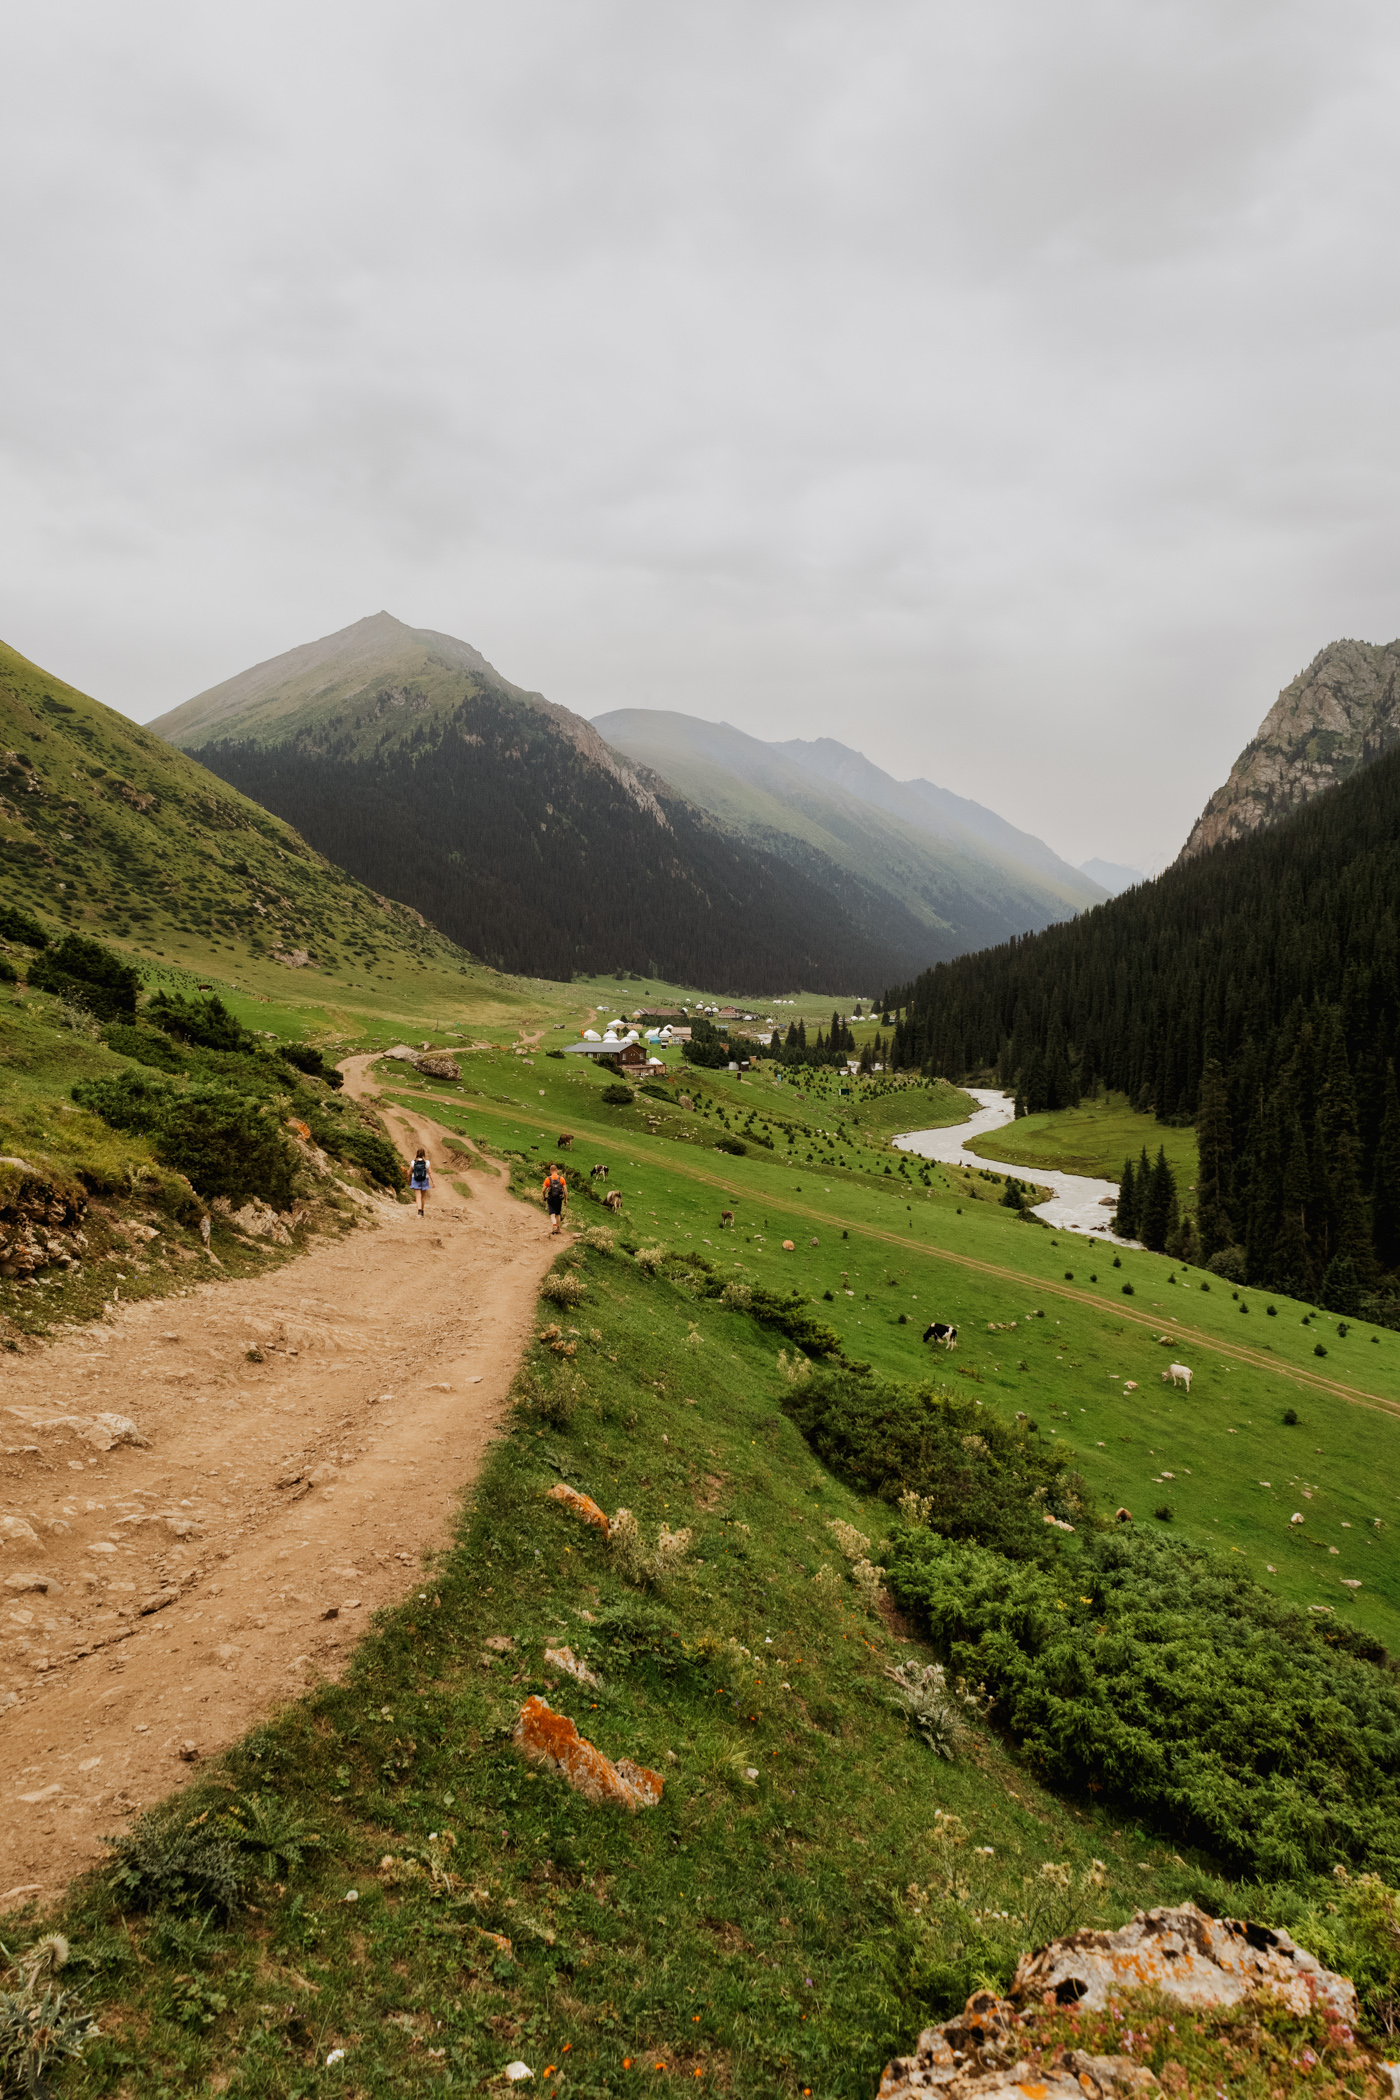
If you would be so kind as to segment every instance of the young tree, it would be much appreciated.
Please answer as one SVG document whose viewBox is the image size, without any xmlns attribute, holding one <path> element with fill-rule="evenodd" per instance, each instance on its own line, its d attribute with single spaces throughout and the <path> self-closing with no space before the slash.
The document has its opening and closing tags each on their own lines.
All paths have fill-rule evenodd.
<svg viewBox="0 0 1400 2100">
<path fill-rule="evenodd" d="M 1372 1217 L 1375 1253 L 1382 1267 L 1388 1271 L 1400 1263 L 1400 1097 L 1394 1060 L 1387 1060 L 1382 1115 L 1372 1178 Z"/>
<path fill-rule="evenodd" d="M 1236 1243 L 1233 1215 L 1234 1147 L 1227 1086 L 1223 1068 L 1216 1056 L 1207 1055 L 1202 1076 L 1197 1131 L 1200 1160 L 1197 1188 L 1197 1222 L 1201 1260 L 1206 1262 L 1222 1248 Z"/>
<path fill-rule="evenodd" d="M 1121 1179 L 1115 1219 L 1115 1230 L 1119 1236 L 1129 1239 L 1137 1239 L 1137 1194 L 1136 1179 L 1133 1161 L 1130 1156 L 1126 1161 Z"/>
<path fill-rule="evenodd" d="M 1140 1199 L 1139 1226 L 1138 1236 L 1151 1251 L 1163 1252 L 1178 1223 L 1178 1199 L 1174 1174 L 1163 1147 L 1159 1147 L 1158 1157 L 1148 1170 L 1146 1197 Z"/>
</svg>

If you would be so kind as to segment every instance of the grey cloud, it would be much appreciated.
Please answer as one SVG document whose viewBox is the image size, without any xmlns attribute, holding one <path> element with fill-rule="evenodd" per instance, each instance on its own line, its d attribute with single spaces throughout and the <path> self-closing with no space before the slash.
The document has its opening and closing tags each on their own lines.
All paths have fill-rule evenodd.
<svg viewBox="0 0 1400 2100">
<path fill-rule="evenodd" d="M 1336 633 L 1391 638 L 1397 618 L 1396 219 L 1400 32 L 1391 8 L 1350 0 L 1323 11 L 1297 0 L 992 0 L 982 7 L 792 0 L 688 9 L 574 0 L 200 9 L 70 2 L 6 19 L 3 266 L 12 321 L 0 337 L 0 634 L 111 702 L 147 718 L 243 666 L 380 607 L 470 638 L 511 676 L 585 712 L 638 704 L 727 716 L 758 735 L 837 734 L 888 768 L 975 795 L 1068 853 L 1134 861 L 1172 850 L 1283 682 Z"/>
</svg>

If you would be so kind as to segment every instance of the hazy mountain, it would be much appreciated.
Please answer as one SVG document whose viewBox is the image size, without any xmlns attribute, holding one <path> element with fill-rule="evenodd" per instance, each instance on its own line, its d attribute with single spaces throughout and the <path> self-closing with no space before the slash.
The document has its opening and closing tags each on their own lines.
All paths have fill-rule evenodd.
<svg viewBox="0 0 1400 2100">
<path fill-rule="evenodd" d="M 819 855 L 846 878 L 882 891 L 892 909 L 918 920 L 930 959 L 943 959 L 1063 919 L 1104 899 L 1106 890 L 1058 858 L 1044 843 L 976 804 L 922 780 L 898 782 L 856 751 L 830 739 L 765 743 L 730 726 L 670 712 L 628 709 L 595 717 L 594 726 L 623 757 L 648 767 L 738 835 L 799 866 Z"/>
<path fill-rule="evenodd" d="M 373 893 L 315 852 L 291 826 L 239 794 L 172 746 L 0 644 L 0 850 L 5 897 L 49 922 L 180 958 L 189 951 L 206 960 L 211 948 L 283 956 L 300 966 L 330 966 L 353 955 L 357 969 L 367 969 L 387 952 L 466 963 L 418 914 Z"/>
<path fill-rule="evenodd" d="M 666 781 L 619 755 L 580 716 L 510 683 L 471 646 L 432 630 L 411 628 L 383 612 L 230 678 L 151 725 L 377 888 L 405 899 L 477 956 L 506 968 L 554 976 L 620 969 L 754 993 L 797 986 L 845 995 L 884 981 L 952 949 L 931 940 L 921 915 L 892 906 L 887 891 L 813 849 L 778 855 L 730 832 Z"/>
<path fill-rule="evenodd" d="M 1146 872 L 1137 868 L 1108 862 L 1099 858 L 1093 858 L 1080 864 L 1080 872 L 1099 885 L 1110 895 L 1117 895 L 1148 878 Z"/>
<path fill-rule="evenodd" d="M 1310 799 L 1368 765 L 1400 743 L 1400 641 L 1380 646 L 1345 639 L 1328 645 L 1283 691 L 1196 823 L 1181 853 L 1187 859 L 1217 844 L 1273 824 Z"/>
</svg>

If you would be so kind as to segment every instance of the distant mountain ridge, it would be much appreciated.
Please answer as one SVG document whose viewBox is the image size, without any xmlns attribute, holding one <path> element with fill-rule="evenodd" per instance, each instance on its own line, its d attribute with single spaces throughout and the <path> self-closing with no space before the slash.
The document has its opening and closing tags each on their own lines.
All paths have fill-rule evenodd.
<svg viewBox="0 0 1400 2100">
<path fill-rule="evenodd" d="M 506 969 L 556 977 L 618 968 L 755 994 L 797 987 L 845 995 L 884 979 L 889 957 L 928 954 L 919 920 L 889 908 L 886 896 L 814 856 L 789 862 L 730 834 L 666 783 L 611 749 L 582 717 L 508 681 L 471 645 L 380 613 L 221 682 L 151 725 L 264 807 L 276 811 L 363 880 L 406 900 L 480 959 Z"/>
<path fill-rule="evenodd" d="M 731 830 L 788 859 L 819 852 L 848 876 L 882 889 L 895 907 L 916 917 L 939 959 L 991 944 L 1062 919 L 1105 900 L 1107 891 L 1057 857 L 1048 846 L 983 807 L 923 780 L 899 782 L 860 753 L 830 738 L 766 743 L 730 725 L 666 711 L 627 709 L 596 716 L 594 725 L 625 758 L 660 775 Z"/>
<path fill-rule="evenodd" d="M 711 752 L 706 783 L 631 749 L 566 708 L 511 683 L 472 645 L 381 612 L 224 680 L 151 725 L 377 888 L 404 898 L 479 958 L 508 969 L 558 976 L 618 968 L 755 993 L 795 988 L 843 994 L 895 979 L 931 962 L 1065 917 L 1105 894 L 1027 835 L 927 782 L 900 783 L 832 740 Z M 689 724 L 691 746 L 740 734 L 675 716 L 654 719 Z"/>
<path fill-rule="evenodd" d="M 1096 856 L 1080 864 L 1080 871 L 1107 891 L 1109 895 L 1117 895 L 1129 888 L 1147 879 L 1147 871 L 1126 865 L 1111 863 Z"/>
<path fill-rule="evenodd" d="M 1400 744 L 1400 641 L 1381 646 L 1345 639 L 1329 644 L 1280 694 L 1255 735 L 1237 758 L 1225 783 L 1211 797 L 1182 848 L 1183 861 L 1219 844 L 1270 826 Z"/>
</svg>

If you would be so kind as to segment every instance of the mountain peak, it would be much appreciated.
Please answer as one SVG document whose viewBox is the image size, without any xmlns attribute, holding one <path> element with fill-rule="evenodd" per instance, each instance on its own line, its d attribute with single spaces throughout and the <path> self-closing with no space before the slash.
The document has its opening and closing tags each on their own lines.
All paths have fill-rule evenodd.
<svg viewBox="0 0 1400 2100">
<path fill-rule="evenodd" d="M 1373 762 L 1400 742 L 1400 640 L 1383 646 L 1345 638 L 1331 643 L 1281 692 L 1254 737 L 1238 757 L 1226 782 L 1212 795 L 1179 857 L 1186 860 L 1218 844 L 1273 825 L 1305 802 Z"/>
</svg>

